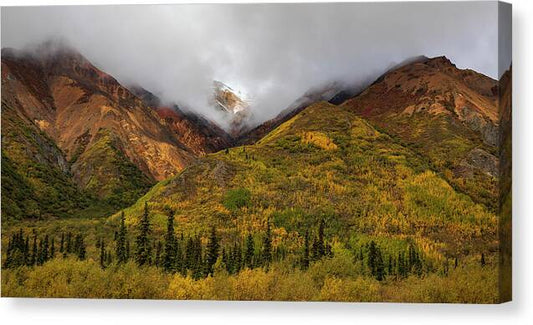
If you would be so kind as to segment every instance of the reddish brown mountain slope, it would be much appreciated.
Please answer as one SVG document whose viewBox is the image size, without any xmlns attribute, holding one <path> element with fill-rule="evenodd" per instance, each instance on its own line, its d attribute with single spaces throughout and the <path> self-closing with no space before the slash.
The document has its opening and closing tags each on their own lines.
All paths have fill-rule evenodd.
<svg viewBox="0 0 533 325">
<path fill-rule="evenodd" d="M 470 195 L 476 200 L 494 207 L 496 202 L 498 168 L 497 147 L 499 140 L 499 118 L 497 104 L 498 94 L 497 81 L 471 70 L 460 70 L 445 57 L 438 57 L 418 61 L 402 66 L 385 74 L 359 95 L 345 102 L 342 106 L 369 120 L 377 127 L 395 137 L 399 141 L 414 148 L 417 152 L 429 158 L 429 162 L 436 170 L 441 171 L 450 182 Z"/>
<path fill-rule="evenodd" d="M 25 53 L 9 50 L 2 50 L 2 106 L 7 105 L 17 111 L 54 141 L 64 153 L 71 166 L 71 171 L 76 182 L 83 189 L 88 189 L 103 197 L 112 196 L 123 183 L 135 179 L 133 186 L 145 187 L 154 181 L 163 179 L 175 174 L 195 159 L 194 153 L 179 141 L 175 134 L 163 123 L 157 113 L 113 78 L 95 67 L 78 53 L 71 49 L 45 45 L 34 53 Z"/>
<path fill-rule="evenodd" d="M 214 123 L 203 117 L 197 114 L 185 112 L 176 105 L 163 105 L 161 100 L 155 95 L 140 86 L 133 86 L 129 88 L 135 95 L 143 100 L 145 104 L 155 110 L 164 123 L 171 129 L 177 139 L 194 153 L 197 155 L 204 155 L 208 153 L 213 153 L 232 146 L 234 141 L 231 136 Z"/>
</svg>

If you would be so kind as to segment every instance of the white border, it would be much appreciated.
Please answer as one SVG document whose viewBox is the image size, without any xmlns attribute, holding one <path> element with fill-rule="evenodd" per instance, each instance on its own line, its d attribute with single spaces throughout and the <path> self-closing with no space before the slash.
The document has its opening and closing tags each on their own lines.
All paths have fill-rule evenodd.
<svg viewBox="0 0 533 325">
<path fill-rule="evenodd" d="M 489 324 L 524 324 L 533 322 L 533 267 L 533 228 L 533 202 L 528 194 L 533 190 L 533 106 L 531 86 L 533 47 L 532 38 L 525 35 L 533 35 L 533 2 L 528 0 L 508 1 L 513 4 L 513 105 L 514 115 L 513 146 L 514 164 L 513 195 L 514 225 L 513 233 L 514 251 L 513 302 L 501 305 L 396 304 L 332 303 L 237 302 L 179 301 L 53 299 L 28 299 L 0 298 L 0 323 L 5 324 L 31 324 L 38 325 L 67 323 L 79 325 L 85 324 L 98 325 L 105 323 L 134 325 L 139 324 L 219 324 L 229 323 L 234 324 L 325 324 L 329 325 L 345 323 L 398 325 L 403 324 L 470 324 L 474 323 Z M 0 0 L 0 5 L 133 4 L 162 3 L 178 3 L 186 1 L 69 0 Z M 265 2 L 261 1 L 222 1 L 213 0 L 201 2 L 215 3 L 224 2 Z M 307 2 L 295 0 L 290 2 Z"/>
</svg>

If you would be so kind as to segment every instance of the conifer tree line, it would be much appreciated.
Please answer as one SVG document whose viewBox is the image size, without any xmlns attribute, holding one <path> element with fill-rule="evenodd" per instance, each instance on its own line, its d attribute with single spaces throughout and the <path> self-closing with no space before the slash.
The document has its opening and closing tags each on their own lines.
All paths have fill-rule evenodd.
<svg viewBox="0 0 533 325">
<path fill-rule="evenodd" d="M 55 238 L 48 235 L 39 236 L 35 230 L 31 235 L 24 235 L 22 228 L 18 231 L 9 238 L 6 254 L 6 258 L 3 265 L 4 268 L 12 268 L 25 265 L 28 266 L 41 265 L 59 255 L 65 258 L 70 255 L 74 256 L 81 260 L 86 259 L 86 248 L 83 236 L 78 233 L 74 238 L 71 232 L 61 234 L 58 248 Z"/>
<path fill-rule="evenodd" d="M 354 250 L 355 261 L 360 263 L 366 273 L 370 275 L 379 281 L 384 280 L 388 275 L 398 279 L 405 278 L 411 274 L 420 276 L 425 272 L 424 264 L 424 260 L 421 254 L 416 248 L 414 244 L 409 243 L 407 250 L 400 250 L 397 255 L 391 254 L 385 255 L 382 249 L 375 241 L 371 241 L 359 247 Z"/>
<path fill-rule="evenodd" d="M 164 238 L 160 239 L 153 237 L 148 206 L 145 202 L 143 214 L 136 230 L 135 251 L 130 253 L 130 237 L 125 221 L 125 213 L 121 212 L 119 225 L 114 234 L 114 244 L 102 238 L 96 238 L 95 248 L 99 254 L 98 259 L 101 267 L 105 268 L 114 263 L 121 265 L 133 259 L 139 266 L 151 265 L 163 268 L 166 272 L 192 276 L 196 279 L 214 274 L 216 265 L 220 260 L 220 266 L 230 274 L 235 274 L 246 268 L 269 267 L 273 262 L 283 260 L 288 253 L 280 247 L 273 248 L 270 222 L 266 222 L 264 233 L 257 234 L 249 233 L 244 237 L 222 245 L 215 227 L 210 228 L 207 238 L 207 244 L 203 245 L 201 235 L 186 237 L 176 235 L 173 210 L 167 208 L 167 228 Z M 10 238 L 4 267 L 15 267 L 23 265 L 41 265 L 58 254 L 62 257 L 73 256 L 81 260 L 85 259 L 87 254 L 84 237 L 80 233 L 74 236 L 72 232 L 62 233 L 58 245 L 53 237 L 46 236 L 39 238 L 35 232 L 32 237 L 24 235 L 22 229 Z M 321 220 L 311 246 L 309 233 L 306 233 L 303 254 L 299 265 L 305 269 L 312 262 L 328 256 L 332 256 L 331 247 L 324 238 L 325 222 Z M 253 238 L 260 238 L 258 242 Z"/>
<path fill-rule="evenodd" d="M 213 225 L 205 235 L 206 244 L 202 244 L 202 238 L 199 234 L 186 237 L 182 233 L 177 235 L 174 217 L 175 211 L 166 208 L 167 224 L 165 235 L 160 239 L 153 235 L 148 206 L 145 202 L 143 214 L 138 225 L 134 229 L 135 236 L 129 234 L 125 221 L 125 213 L 121 212 L 119 225 L 113 240 L 107 241 L 103 238 L 97 238 L 95 246 L 99 255 L 100 266 L 105 269 L 112 264 L 120 265 L 132 260 L 140 266 L 149 265 L 159 267 L 168 273 L 178 273 L 184 276 L 188 275 L 196 279 L 214 275 L 216 269 L 223 269 L 229 274 L 235 274 L 246 268 L 252 269 L 261 267 L 267 269 L 273 262 L 283 260 L 288 253 L 281 247 L 273 247 L 272 241 L 271 224 L 267 220 L 263 233 L 247 233 L 244 237 L 222 244 L 221 239 Z M 35 230 L 26 236 L 21 228 L 9 238 L 3 268 L 12 268 L 24 265 L 28 266 L 41 265 L 49 260 L 57 257 L 66 258 L 71 256 L 81 260 L 86 259 L 87 252 L 84 237 L 79 233 L 75 235 L 71 232 L 62 232 L 59 238 L 47 235 L 39 236 Z M 362 272 L 380 281 L 387 278 L 402 279 L 412 275 L 421 276 L 429 271 L 430 267 L 414 243 L 410 242 L 406 248 L 393 253 L 385 251 L 372 239 L 367 243 L 351 249 L 354 255 L 354 263 L 358 263 L 362 268 Z M 298 251 L 297 265 L 302 269 L 307 269 L 313 262 L 333 256 L 332 248 L 325 237 L 325 221 L 321 219 L 316 229 L 308 229 L 302 237 L 303 244 Z M 480 266 L 486 266 L 485 253 L 480 255 Z M 443 269 L 444 275 L 448 275 L 449 263 L 446 259 Z M 130 252 L 130 240 L 132 236 L 135 247 Z M 453 267 L 458 268 L 458 259 L 454 258 Z"/>
</svg>

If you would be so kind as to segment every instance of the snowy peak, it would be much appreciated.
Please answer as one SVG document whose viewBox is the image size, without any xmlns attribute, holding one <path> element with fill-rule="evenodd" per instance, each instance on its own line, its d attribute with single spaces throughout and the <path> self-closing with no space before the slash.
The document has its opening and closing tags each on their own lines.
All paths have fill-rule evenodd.
<svg viewBox="0 0 533 325">
<path fill-rule="evenodd" d="M 213 97 L 214 103 L 217 108 L 221 110 L 232 114 L 236 114 L 249 109 L 249 105 L 245 100 L 241 98 L 242 96 L 227 85 L 222 82 L 214 80 L 213 85 Z"/>
</svg>

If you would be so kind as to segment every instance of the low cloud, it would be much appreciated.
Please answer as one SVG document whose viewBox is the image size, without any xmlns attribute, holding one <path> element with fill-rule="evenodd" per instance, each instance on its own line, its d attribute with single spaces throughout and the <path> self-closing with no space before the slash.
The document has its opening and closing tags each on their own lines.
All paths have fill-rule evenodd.
<svg viewBox="0 0 533 325">
<path fill-rule="evenodd" d="M 51 39 L 65 39 L 97 66 L 126 84 L 138 84 L 160 96 L 165 101 L 178 103 L 200 113 L 225 125 L 223 114 L 209 106 L 213 80 L 219 80 L 242 92 L 250 102 L 256 123 L 273 117 L 308 90 L 332 81 L 354 84 L 374 78 L 392 64 L 416 55 L 436 56 L 445 55 L 461 68 L 470 68 L 495 78 L 498 76 L 497 37 L 497 2 L 406 2 L 396 3 L 281 4 L 183 5 L 25 7 L 2 8 L 2 47 L 24 48 Z"/>
</svg>

